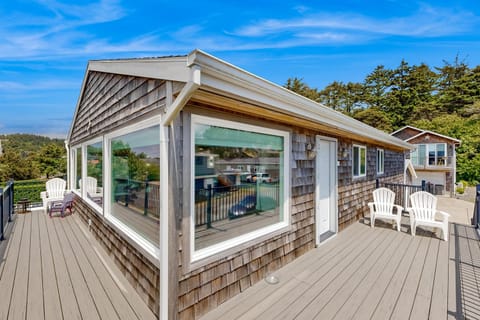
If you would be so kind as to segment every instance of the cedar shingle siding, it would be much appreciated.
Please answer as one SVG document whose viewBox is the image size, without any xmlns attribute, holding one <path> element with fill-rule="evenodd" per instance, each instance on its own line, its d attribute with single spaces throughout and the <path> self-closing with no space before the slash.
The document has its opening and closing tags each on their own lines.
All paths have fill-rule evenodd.
<svg viewBox="0 0 480 320">
<path fill-rule="evenodd" d="M 83 96 L 80 103 L 70 141 L 72 145 L 119 128 L 140 118 L 153 114 L 158 114 L 161 109 L 165 107 L 166 99 L 166 90 L 165 81 L 97 72 L 91 71 L 88 76 Z M 184 85 L 180 83 L 175 83 L 176 88 Z"/>
<path fill-rule="evenodd" d="M 292 126 L 283 126 L 291 131 L 291 152 L 290 165 L 291 181 L 290 200 L 291 228 L 260 243 L 241 248 L 237 251 L 193 270 L 189 269 L 184 237 L 190 237 L 185 222 L 190 216 L 189 191 L 183 188 L 191 181 L 184 174 L 185 168 L 190 166 L 189 144 L 188 129 L 189 113 L 195 107 L 190 107 L 188 112 L 183 112 L 176 118 L 170 131 L 170 216 L 175 218 L 169 242 L 174 245 L 178 266 L 176 275 L 170 280 L 173 292 L 178 298 L 177 307 L 179 319 L 194 319 L 199 317 L 264 278 L 267 273 L 278 269 L 315 247 L 315 159 L 308 160 L 306 144 L 315 144 L 316 134 L 329 136 L 323 133 Z M 152 114 L 158 114 L 166 104 L 165 81 L 94 72 L 90 72 L 80 104 L 71 137 L 71 146 L 103 134 Z M 371 193 L 375 187 L 376 171 L 376 147 L 385 149 L 385 174 L 378 177 L 386 181 L 403 182 L 404 152 L 392 151 L 385 146 L 367 145 L 367 177 L 352 179 L 352 146 L 356 141 L 338 137 L 338 214 L 339 230 L 363 217 L 368 208 L 366 203 L 371 201 Z M 124 273 L 153 311 L 158 315 L 159 291 L 159 269 L 106 220 L 97 214 L 82 199 L 76 199 L 76 207 L 84 221 L 92 220 L 92 230 Z M 272 123 L 246 115 L 240 116 L 268 127 Z M 182 83 L 174 83 L 176 89 L 182 88 Z M 205 112 L 215 112 L 213 106 Z"/>
</svg>

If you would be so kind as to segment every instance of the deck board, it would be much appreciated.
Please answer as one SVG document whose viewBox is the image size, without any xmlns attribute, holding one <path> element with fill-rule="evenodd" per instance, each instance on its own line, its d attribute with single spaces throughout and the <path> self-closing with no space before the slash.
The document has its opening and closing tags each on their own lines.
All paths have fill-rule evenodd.
<svg viewBox="0 0 480 320">
<path fill-rule="evenodd" d="M 18 257 L 14 283 L 10 304 L 10 308 L 8 317 L 11 319 L 25 319 L 26 313 L 28 291 L 29 269 L 31 234 L 31 219 L 26 219 L 22 232 L 22 241 Z"/>
<path fill-rule="evenodd" d="M 346 229 L 324 245 L 312 250 L 275 273 L 281 279 L 278 285 L 268 285 L 265 281 L 261 281 L 203 316 L 201 320 L 234 319 L 361 319 L 458 319 L 463 318 L 480 319 L 480 246 L 477 233 L 472 227 L 454 223 L 450 225 L 449 243 L 440 239 L 440 232 L 425 228 L 418 228 L 415 238 L 410 235 L 408 216 L 403 219 L 401 232 L 394 231 L 388 223 L 372 229 L 368 224 L 358 223 Z"/>
<path fill-rule="evenodd" d="M 30 259 L 28 275 L 28 291 L 26 317 L 28 319 L 38 319 L 38 314 L 44 314 L 43 288 L 42 267 L 42 253 L 40 244 L 39 215 L 32 215 L 31 220 L 31 228 Z"/>
<path fill-rule="evenodd" d="M 58 286 L 57 278 L 49 236 L 46 223 L 46 215 L 39 214 L 39 235 L 41 247 L 42 261 L 43 292 L 43 296 L 48 298 L 43 300 L 44 304 L 45 319 L 62 319 L 62 309 Z"/>
<path fill-rule="evenodd" d="M 358 318 L 362 317 L 366 318 L 364 314 L 358 314 L 357 311 L 365 301 L 369 293 L 379 291 L 375 286 L 379 284 L 375 281 L 381 276 L 387 273 L 383 271 L 395 270 L 396 263 L 398 263 L 397 258 L 403 256 L 409 242 L 407 241 L 401 241 L 401 234 L 397 233 L 390 245 L 384 252 L 382 256 L 371 268 L 358 286 L 356 286 L 349 297 L 345 299 L 345 303 L 340 307 L 334 318 L 337 319 L 352 319 L 354 316 Z M 376 300 L 378 301 L 379 297 L 377 296 Z"/>
<path fill-rule="evenodd" d="M 0 265 L 0 295 L 2 299 L 0 306 L 0 319 L 37 319 L 41 320 L 72 319 L 155 319 L 155 317 L 121 273 L 95 239 L 90 235 L 76 214 L 62 218 L 50 218 L 42 211 L 34 211 L 20 215 L 15 215 L 8 241 Z"/>
<path fill-rule="evenodd" d="M 9 236 L 10 236 L 8 247 L 6 251 L 6 255 L 2 262 L 3 266 L 2 278 L 0 280 L 0 295 L 2 298 L 3 303 L 0 303 L 0 319 L 7 319 L 8 317 L 10 306 L 12 299 L 12 292 L 14 285 L 15 280 L 15 276 L 17 269 L 17 264 L 22 242 L 22 235 L 24 226 L 24 222 L 23 220 L 16 224 L 16 227 Z"/>
</svg>

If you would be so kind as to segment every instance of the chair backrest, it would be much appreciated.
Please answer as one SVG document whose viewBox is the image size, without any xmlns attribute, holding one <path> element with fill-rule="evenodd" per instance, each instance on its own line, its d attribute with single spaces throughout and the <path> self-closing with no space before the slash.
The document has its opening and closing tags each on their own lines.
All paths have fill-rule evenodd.
<svg viewBox="0 0 480 320">
<path fill-rule="evenodd" d="M 427 192 L 423 191 L 418 191 L 420 192 L 416 192 L 410 196 L 411 205 L 415 215 L 415 219 L 429 221 L 435 221 L 435 216 L 437 205 L 437 198 L 431 194 Z"/>
<path fill-rule="evenodd" d="M 97 191 L 97 179 L 93 177 L 87 176 L 85 180 L 86 181 L 85 186 L 87 193 L 91 194 L 95 194 Z M 82 186 L 82 181 L 80 178 L 79 183 L 80 189 Z"/>
<path fill-rule="evenodd" d="M 64 197 L 62 205 L 62 209 L 64 209 L 72 205 L 72 203 L 74 199 L 74 194 L 72 193 L 67 193 Z"/>
<path fill-rule="evenodd" d="M 46 184 L 46 190 L 49 198 L 50 197 L 61 197 L 63 196 L 66 189 L 66 181 L 62 179 L 58 178 L 54 178 L 52 179 L 47 181 Z"/>
<path fill-rule="evenodd" d="M 393 210 L 395 198 L 395 193 L 389 189 L 383 187 L 377 189 L 373 191 L 373 197 L 375 206 L 377 211 L 385 213 L 393 213 Z"/>
</svg>

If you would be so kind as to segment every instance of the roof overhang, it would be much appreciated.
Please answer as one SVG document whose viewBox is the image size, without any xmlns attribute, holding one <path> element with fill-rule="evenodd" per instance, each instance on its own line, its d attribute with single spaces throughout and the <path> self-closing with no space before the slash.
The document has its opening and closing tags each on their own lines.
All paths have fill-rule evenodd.
<svg viewBox="0 0 480 320">
<path fill-rule="evenodd" d="M 199 89 L 254 103 L 267 109 L 331 127 L 358 137 L 366 137 L 383 145 L 389 145 L 399 149 L 414 149 L 413 145 L 347 116 L 343 114 L 291 91 L 199 50 L 195 50 L 186 56 L 139 59 L 105 60 L 89 62 L 84 78 L 80 95 L 77 104 L 78 111 L 89 71 L 94 71 L 183 82 L 187 83 L 186 87 L 189 91 L 183 95 L 190 98 Z M 170 114 L 176 114 L 188 102 L 184 98 L 181 104 L 177 103 L 174 111 Z M 68 137 L 70 139 L 77 111 L 76 111 Z"/>
<path fill-rule="evenodd" d="M 221 92 L 231 96 L 241 97 L 255 103 L 276 111 L 329 126 L 357 136 L 365 136 L 380 143 L 394 146 L 398 148 L 412 150 L 414 146 L 399 139 L 325 106 L 293 92 L 285 88 L 257 76 L 199 50 L 195 50 L 188 55 L 188 66 L 197 65 L 201 70 L 201 89 L 214 92 Z"/>
<path fill-rule="evenodd" d="M 405 140 L 407 142 L 411 141 L 424 135 L 431 135 L 435 136 L 452 141 L 455 144 L 461 145 L 459 144 L 461 144 L 461 140 L 460 140 L 450 137 L 434 132 L 426 130 L 420 133 Z"/>
</svg>

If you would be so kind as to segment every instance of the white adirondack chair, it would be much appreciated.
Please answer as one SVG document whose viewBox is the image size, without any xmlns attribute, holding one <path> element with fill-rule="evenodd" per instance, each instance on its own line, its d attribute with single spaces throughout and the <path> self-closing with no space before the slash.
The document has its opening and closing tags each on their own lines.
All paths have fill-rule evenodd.
<svg viewBox="0 0 480 320">
<path fill-rule="evenodd" d="M 373 191 L 373 202 L 368 203 L 370 210 L 370 223 L 372 228 L 374 227 L 375 219 L 383 219 L 392 220 L 396 223 L 398 232 L 400 230 L 403 207 L 399 205 L 394 204 L 395 198 L 395 193 L 387 188 L 379 188 Z M 396 214 L 394 213 L 394 209 L 396 209 Z"/>
<path fill-rule="evenodd" d="M 62 179 L 58 178 L 54 178 L 49 180 L 46 182 L 46 191 L 42 192 L 41 193 L 41 197 L 43 204 L 44 209 L 47 210 L 49 203 L 56 201 L 63 200 L 64 195 L 66 191 L 66 181 Z"/>
<path fill-rule="evenodd" d="M 428 192 L 420 191 L 411 195 L 410 199 L 412 207 L 406 209 L 410 214 L 411 231 L 413 236 L 415 236 L 416 227 L 421 225 L 431 227 L 436 227 L 441 229 L 443 233 L 443 237 L 445 241 L 448 241 L 448 222 L 449 214 L 445 212 L 437 210 L 437 198 Z M 442 220 L 436 220 L 437 216 Z"/>
<path fill-rule="evenodd" d="M 93 198 L 100 197 L 103 195 L 103 191 L 101 187 L 97 187 L 97 179 L 93 177 L 89 176 L 87 176 L 85 180 L 86 181 L 85 186 L 87 193 L 87 195 Z M 82 186 L 82 181 L 80 178 L 79 183 L 80 189 Z"/>
</svg>

